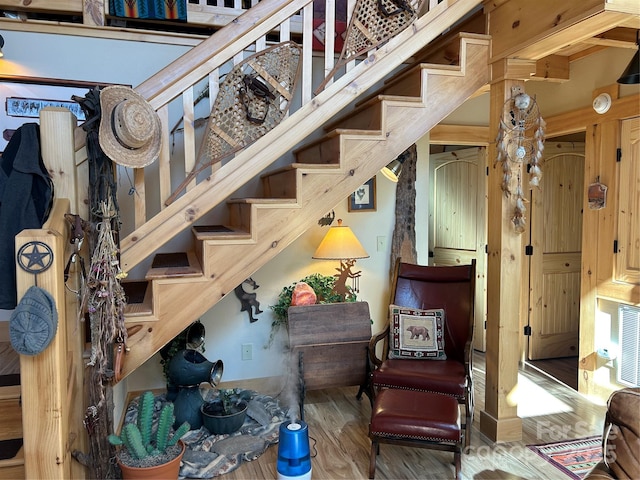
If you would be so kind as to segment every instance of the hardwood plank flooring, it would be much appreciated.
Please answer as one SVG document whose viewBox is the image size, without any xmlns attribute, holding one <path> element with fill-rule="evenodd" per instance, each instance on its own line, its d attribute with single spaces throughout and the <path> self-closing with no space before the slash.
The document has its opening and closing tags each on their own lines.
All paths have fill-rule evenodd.
<svg viewBox="0 0 640 480">
<path fill-rule="evenodd" d="M 519 442 L 495 444 L 479 432 L 480 411 L 484 409 L 484 354 L 474 354 L 474 373 L 476 408 L 470 449 L 462 458 L 462 479 L 499 480 L 568 479 L 525 446 L 602 434 L 605 406 L 594 404 L 571 388 L 525 364 L 520 371 L 518 391 L 513 393 L 518 399 L 518 413 L 523 423 L 523 439 Z M 314 479 L 368 479 L 370 444 L 368 426 L 371 410 L 368 398 L 356 399 L 357 387 L 346 387 L 307 392 L 305 404 L 305 420 L 309 426 Z M 381 445 L 377 462 L 376 479 L 434 479 L 453 478 L 452 453 L 390 445 Z M 277 445 L 273 445 L 256 460 L 246 463 L 223 477 L 228 480 L 271 479 L 276 477 Z M 8 343 L 0 343 L 0 374 L 19 373 L 19 357 Z M 283 405 L 286 394 L 275 383 L 259 382 L 232 382 L 237 386 L 277 395 Z"/>
<path fill-rule="evenodd" d="M 525 446 L 602 434 L 605 406 L 595 405 L 572 389 L 526 365 L 520 371 L 518 391 L 513 393 L 518 399 L 518 413 L 523 423 L 523 439 L 519 442 L 495 444 L 479 432 L 480 411 L 484 408 L 484 355 L 476 353 L 474 369 L 476 408 L 470 450 L 462 457 L 462 479 L 511 480 L 534 479 L 568 479 L 554 467 L 529 450 Z M 366 395 L 359 402 L 356 398 L 357 386 L 307 392 L 305 404 L 305 420 L 308 424 L 312 454 L 312 479 L 368 479 L 370 444 L 368 429 L 371 408 Z M 384 444 L 380 448 L 376 472 L 376 479 L 434 479 L 453 478 L 452 453 Z M 256 460 L 244 464 L 236 470 L 225 475 L 228 480 L 268 479 L 276 477 L 277 445 L 273 445 Z"/>
<path fill-rule="evenodd" d="M 528 361 L 527 363 L 557 380 L 576 390 L 578 389 L 578 364 L 579 360 L 577 356 L 573 357 Z"/>
</svg>

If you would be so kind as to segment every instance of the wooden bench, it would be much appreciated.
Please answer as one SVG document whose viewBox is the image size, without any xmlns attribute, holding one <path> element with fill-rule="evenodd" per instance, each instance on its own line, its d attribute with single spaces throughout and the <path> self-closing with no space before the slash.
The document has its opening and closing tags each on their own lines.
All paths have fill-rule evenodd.
<svg viewBox="0 0 640 480">
<path fill-rule="evenodd" d="M 346 302 L 331 304 L 320 304 L 304 306 L 293 306 L 288 309 L 288 322 L 289 344 L 294 364 L 293 369 L 297 374 L 300 389 L 299 396 L 301 418 L 304 419 L 304 400 L 306 391 L 335 387 L 360 385 L 357 396 L 359 400 L 363 392 L 373 401 L 370 389 L 369 375 L 368 344 L 371 337 L 371 321 L 368 304 L 364 302 Z"/>
</svg>

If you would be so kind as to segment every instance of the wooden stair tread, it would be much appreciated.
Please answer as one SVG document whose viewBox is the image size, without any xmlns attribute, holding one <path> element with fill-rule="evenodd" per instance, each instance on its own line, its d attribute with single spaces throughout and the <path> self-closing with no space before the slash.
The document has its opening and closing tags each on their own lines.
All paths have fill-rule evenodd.
<svg viewBox="0 0 640 480">
<path fill-rule="evenodd" d="M 298 152 L 307 148 L 314 146 L 323 142 L 328 138 L 339 135 L 342 132 L 335 130 L 326 132 L 322 137 L 310 141 L 301 146 L 294 149 L 292 153 L 295 157 Z"/>
<path fill-rule="evenodd" d="M 201 225 L 197 226 L 193 226 L 192 231 L 195 237 L 199 241 L 203 241 L 215 239 L 246 239 L 251 238 L 251 233 L 237 228 L 221 225 Z"/>
<path fill-rule="evenodd" d="M 18 453 L 12 458 L 0 460 L 0 480 L 12 480 L 25 479 L 24 452 L 24 445 L 18 451 Z"/>
<path fill-rule="evenodd" d="M 11 398 L 0 400 L 0 424 L 2 427 L 0 430 L 0 440 L 7 440 L 21 438 L 23 434 L 22 423 L 22 403 L 20 397 L 14 398 Z"/>
<path fill-rule="evenodd" d="M 0 400 L 19 399 L 21 395 L 21 385 L 12 385 L 10 386 L 6 386 L 0 387 Z"/>
<path fill-rule="evenodd" d="M 152 265 L 145 277 L 146 280 L 156 279 L 178 277 L 197 277 L 202 275 L 202 269 L 193 252 L 187 252 L 161 253 L 155 255 Z"/>
<path fill-rule="evenodd" d="M 132 317 L 151 315 L 153 310 L 152 303 L 152 284 L 146 280 L 144 281 L 137 281 L 123 282 L 122 285 L 125 291 L 125 295 L 127 299 L 127 304 L 125 308 L 125 316 Z"/>
<path fill-rule="evenodd" d="M 260 178 L 266 178 L 270 176 L 279 174 L 285 172 L 298 169 L 314 169 L 318 170 L 327 169 L 334 169 L 340 166 L 336 163 L 305 163 L 295 162 L 288 165 L 272 170 L 261 175 Z"/>
<path fill-rule="evenodd" d="M 295 205 L 297 202 L 297 200 L 293 198 L 264 198 L 256 197 L 254 198 L 232 198 L 227 201 L 227 203 L 244 204 L 266 204 L 274 206 L 280 205 L 285 206 Z"/>
</svg>

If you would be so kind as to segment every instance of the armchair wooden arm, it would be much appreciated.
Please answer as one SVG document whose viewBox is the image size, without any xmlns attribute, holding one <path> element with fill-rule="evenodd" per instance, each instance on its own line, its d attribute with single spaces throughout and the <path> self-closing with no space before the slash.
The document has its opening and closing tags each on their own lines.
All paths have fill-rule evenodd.
<svg viewBox="0 0 640 480">
<path fill-rule="evenodd" d="M 387 324 L 386 328 L 380 332 L 372 336 L 369 342 L 369 346 L 368 351 L 369 355 L 370 363 L 373 369 L 378 368 L 387 357 L 388 351 L 388 341 L 390 328 L 388 324 Z M 381 340 L 383 342 L 382 349 L 380 357 L 377 356 L 378 345 Z"/>
</svg>

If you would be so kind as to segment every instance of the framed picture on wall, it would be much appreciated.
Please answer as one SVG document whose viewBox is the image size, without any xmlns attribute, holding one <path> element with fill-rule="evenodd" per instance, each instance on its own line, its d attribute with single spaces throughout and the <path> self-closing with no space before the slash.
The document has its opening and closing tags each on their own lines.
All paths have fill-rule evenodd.
<svg viewBox="0 0 640 480">
<path fill-rule="evenodd" d="M 374 176 L 362 185 L 348 197 L 348 212 L 371 211 L 376 211 L 376 177 Z"/>
</svg>

